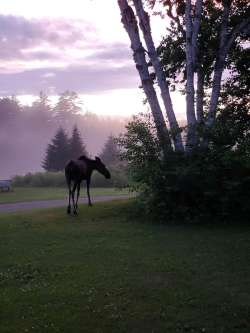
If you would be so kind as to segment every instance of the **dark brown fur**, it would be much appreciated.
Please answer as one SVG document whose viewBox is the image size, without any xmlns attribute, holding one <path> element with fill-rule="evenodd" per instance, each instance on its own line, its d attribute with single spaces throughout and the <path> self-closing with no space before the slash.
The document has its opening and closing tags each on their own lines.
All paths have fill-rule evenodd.
<svg viewBox="0 0 250 333">
<path fill-rule="evenodd" d="M 77 215 L 78 202 L 80 191 L 80 187 L 82 180 L 86 180 L 87 189 L 88 201 L 89 206 L 92 206 L 89 190 L 91 177 L 93 171 L 95 170 L 104 175 L 108 180 L 111 176 L 110 173 L 106 167 L 102 162 L 100 158 L 96 157 L 95 160 L 90 159 L 84 156 L 80 156 L 77 160 L 72 160 L 68 162 L 65 168 L 65 175 L 69 191 L 69 201 L 67 211 L 69 215 L 71 212 L 71 198 L 73 203 L 73 213 Z M 77 188 L 77 197 L 75 203 L 75 192 Z"/>
</svg>

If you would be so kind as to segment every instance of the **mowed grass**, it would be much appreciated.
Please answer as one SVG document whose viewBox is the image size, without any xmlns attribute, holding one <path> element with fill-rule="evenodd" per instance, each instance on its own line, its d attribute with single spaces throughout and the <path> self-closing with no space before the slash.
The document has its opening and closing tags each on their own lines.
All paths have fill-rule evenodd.
<svg viewBox="0 0 250 333">
<path fill-rule="evenodd" d="M 68 194 L 68 190 L 66 188 L 46 187 L 14 187 L 13 191 L 7 192 L 0 192 L 0 203 L 10 203 L 30 201 L 44 200 L 63 199 L 67 198 Z M 128 194 L 128 189 L 104 188 L 91 188 L 91 196 L 98 196 L 115 195 Z M 86 197 L 86 188 L 82 186 L 81 189 L 81 197 Z"/>
<path fill-rule="evenodd" d="M 91 208 L 81 205 L 79 216 L 67 216 L 63 208 L 43 210 L 19 214 L 0 215 L 0 333 L 31 332 L 143 332 L 229 332 L 250 333 L 250 228 L 246 226 L 227 227 L 178 225 L 174 226 L 155 225 L 136 221 L 132 213 L 132 201 L 118 201 L 106 203 L 100 203 Z"/>
</svg>

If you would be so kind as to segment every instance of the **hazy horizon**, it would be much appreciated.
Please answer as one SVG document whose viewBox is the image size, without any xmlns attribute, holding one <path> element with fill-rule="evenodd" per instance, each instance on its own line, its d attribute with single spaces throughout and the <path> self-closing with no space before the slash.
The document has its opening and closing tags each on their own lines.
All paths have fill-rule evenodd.
<svg viewBox="0 0 250 333">
<path fill-rule="evenodd" d="M 25 5 L 18 0 L 10 0 L 1 4 L 0 13 L 0 57 L 1 61 L 0 72 L 0 97 L 15 95 L 22 104 L 31 105 L 41 90 L 49 96 L 51 101 L 55 105 L 59 94 L 67 90 L 75 91 L 79 96 L 82 102 L 83 116 L 86 111 L 101 117 L 112 117 L 108 128 L 107 121 L 103 121 L 104 129 L 97 130 L 94 123 L 86 130 L 83 124 L 78 127 L 82 134 L 91 154 L 97 154 L 110 132 L 116 135 L 122 129 L 118 122 L 124 122 L 127 118 L 146 110 L 147 106 L 142 103 L 145 97 L 140 87 L 140 80 L 133 61 L 128 37 L 121 23 L 120 13 L 117 3 L 112 0 L 101 1 L 97 0 L 74 0 L 70 2 L 62 2 L 45 0 L 41 2 L 26 0 Z M 2 125 L 0 131 L 0 150 L 1 156 L 0 179 L 27 172 L 41 170 L 41 159 L 47 145 L 53 136 L 55 128 L 48 130 L 39 128 L 39 124 L 34 124 L 29 119 L 29 125 L 22 124 Z M 159 43 L 166 31 L 167 21 L 157 16 L 152 16 L 152 26 L 155 43 Z M 171 93 L 177 118 L 184 119 L 185 105 L 184 96 L 176 91 Z"/>
<path fill-rule="evenodd" d="M 143 108 L 142 103 L 144 97 L 141 91 L 139 77 L 134 65 L 128 37 L 121 23 L 120 13 L 117 3 L 112 0 L 101 1 L 97 0 L 74 0 L 69 3 L 45 0 L 42 3 L 26 0 L 25 6 L 19 0 L 10 0 L 1 4 L 0 13 L 0 42 L 1 46 L 0 57 L 2 65 L 0 67 L 0 96 L 13 95 L 20 96 L 24 95 L 28 96 L 37 95 L 41 90 L 50 95 L 57 95 L 68 89 L 75 91 L 79 94 L 90 111 L 98 114 L 127 115 L 140 112 Z M 166 32 L 167 20 L 163 20 L 157 16 L 152 16 L 152 28 L 156 45 L 161 39 Z M 184 104 L 184 97 L 178 92 L 172 93 L 173 102 L 177 115 L 183 115 L 185 111 Z"/>
</svg>

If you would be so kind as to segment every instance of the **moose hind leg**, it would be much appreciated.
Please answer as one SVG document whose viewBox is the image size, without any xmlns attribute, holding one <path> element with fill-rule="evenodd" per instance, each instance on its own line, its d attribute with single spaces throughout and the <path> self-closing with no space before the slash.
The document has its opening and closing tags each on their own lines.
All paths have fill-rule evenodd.
<svg viewBox="0 0 250 333">
<path fill-rule="evenodd" d="M 91 201 L 89 188 L 90 186 L 90 179 L 87 179 L 87 183 L 86 181 L 87 185 L 87 189 L 88 203 L 89 206 L 92 206 L 92 202 Z"/>
<path fill-rule="evenodd" d="M 68 186 L 69 188 L 69 199 L 68 203 L 67 212 L 69 215 L 71 212 L 71 185 L 70 182 Z"/>
<path fill-rule="evenodd" d="M 67 210 L 67 214 L 71 214 L 71 205 L 68 205 Z"/>
<path fill-rule="evenodd" d="M 75 193 L 77 185 L 76 181 L 73 186 L 72 193 L 73 208 L 73 211 L 74 215 L 77 215 L 77 206 L 75 202 Z"/>
</svg>

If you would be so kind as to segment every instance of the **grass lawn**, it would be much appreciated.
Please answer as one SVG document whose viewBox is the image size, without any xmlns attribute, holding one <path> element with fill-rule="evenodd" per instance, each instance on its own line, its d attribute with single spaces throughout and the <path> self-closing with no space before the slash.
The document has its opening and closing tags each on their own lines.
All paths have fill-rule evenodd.
<svg viewBox="0 0 250 333">
<path fill-rule="evenodd" d="M 68 192 L 66 188 L 46 187 L 15 187 L 13 192 L 0 192 L 0 203 L 8 203 L 23 202 L 28 201 L 43 200 L 62 199 L 67 198 Z M 114 188 L 90 188 L 91 196 L 116 195 L 127 194 L 129 190 L 125 189 L 122 190 Z M 86 196 L 86 189 L 82 187 L 81 190 L 81 197 Z"/>
<path fill-rule="evenodd" d="M 131 214 L 131 201 L 119 201 L 118 202 L 100 203 L 91 208 L 81 205 L 78 217 L 66 215 L 63 208 L 43 210 L 19 214 L 0 215 L 0 333 L 43 332 L 90 332 L 140 332 L 197 332 L 226 333 L 233 332 L 250 333 L 250 228 L 246 226 L 229 227 L 189 226 L 173 226 L 155 225 L 135 221 Z"/>
</svg>

